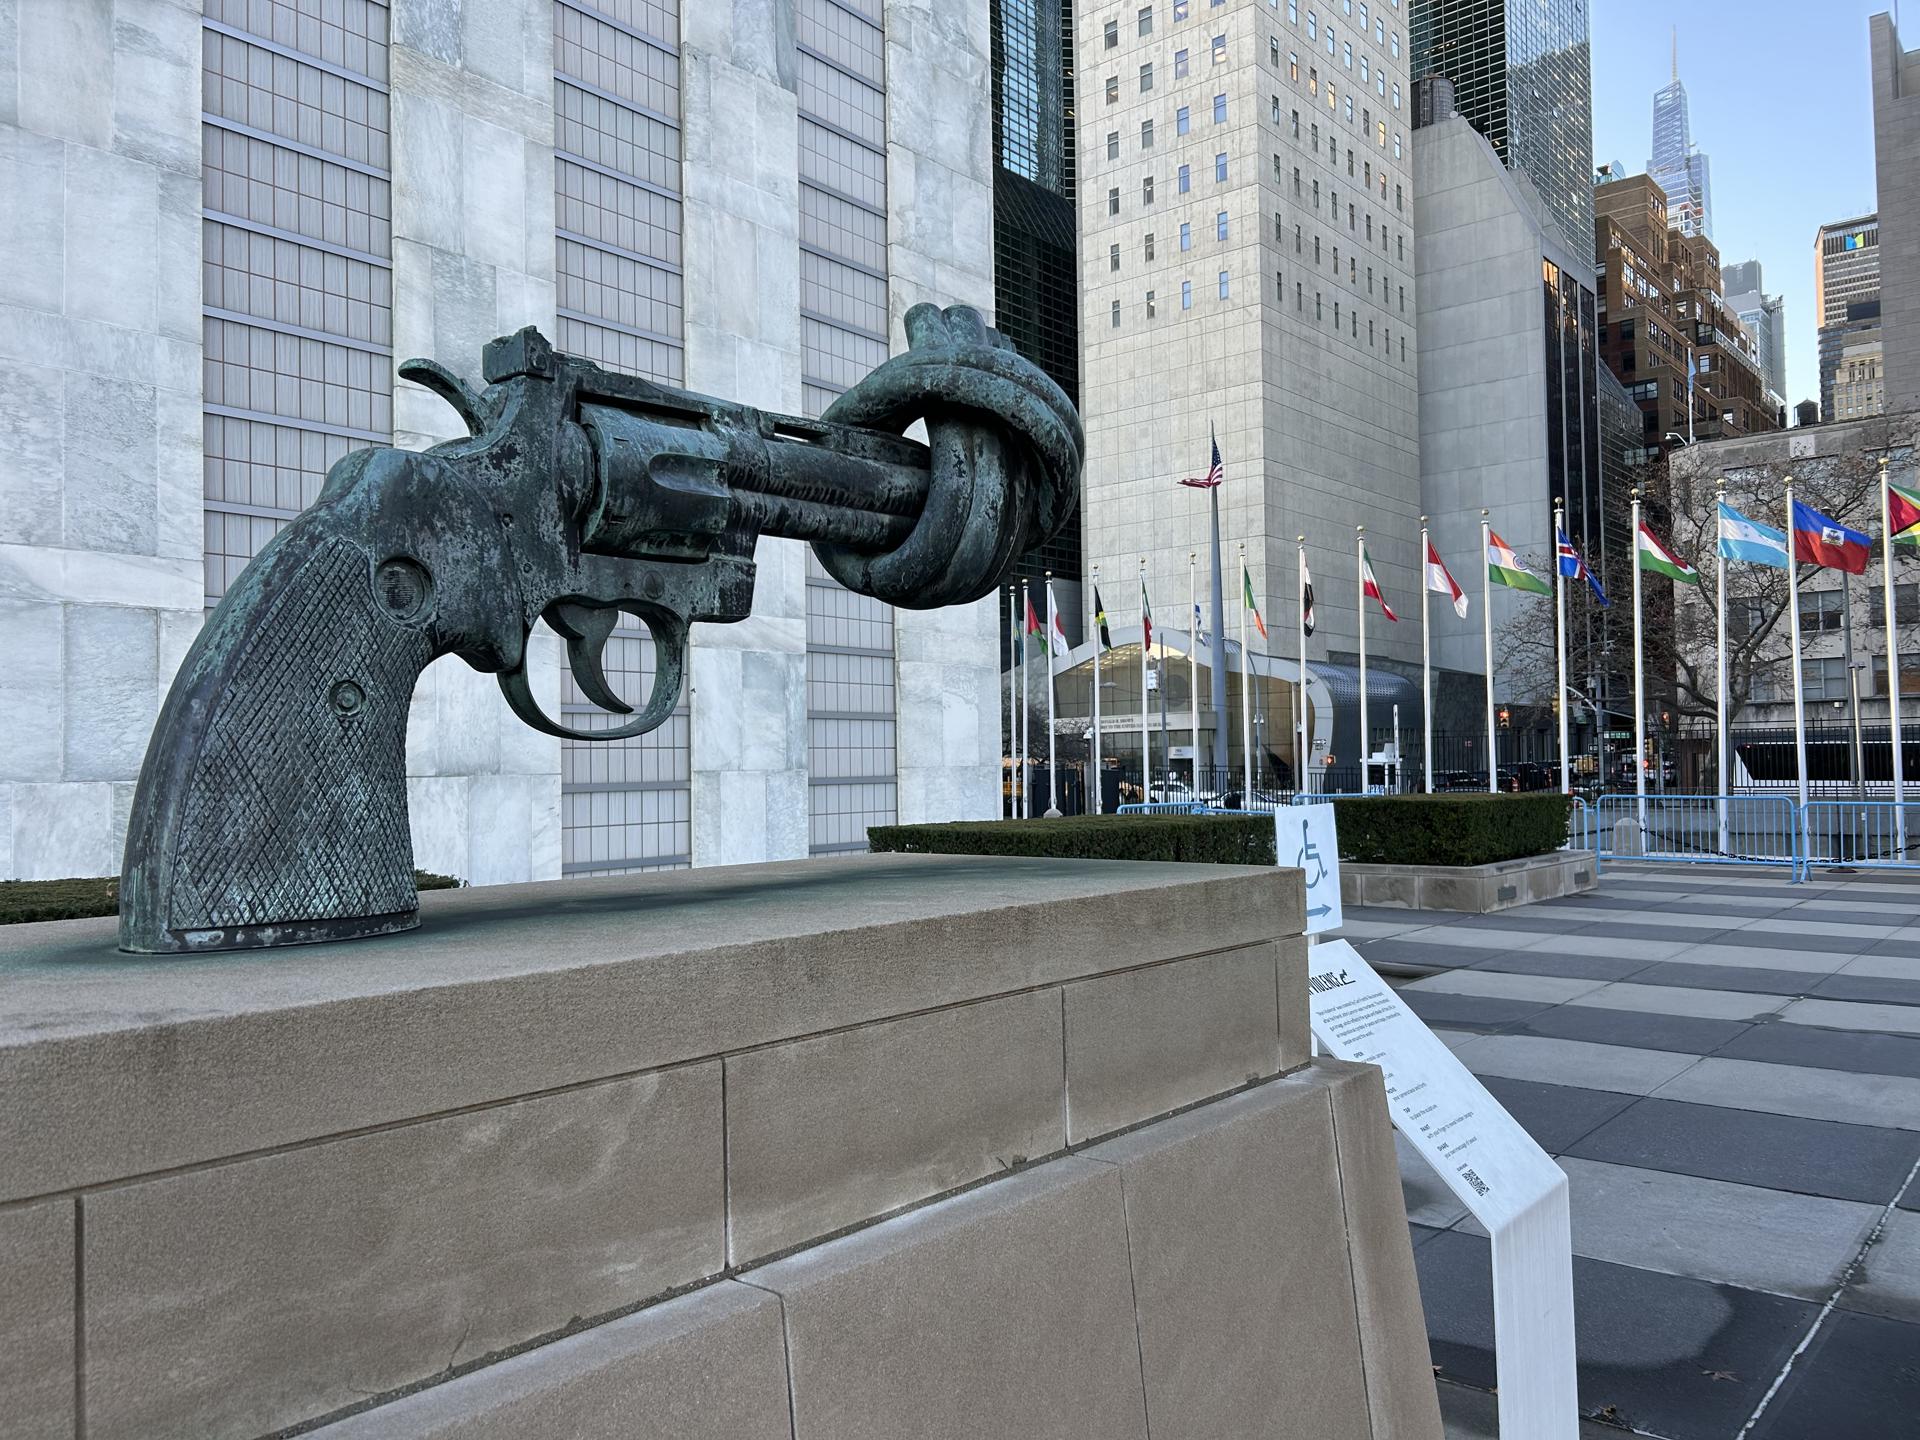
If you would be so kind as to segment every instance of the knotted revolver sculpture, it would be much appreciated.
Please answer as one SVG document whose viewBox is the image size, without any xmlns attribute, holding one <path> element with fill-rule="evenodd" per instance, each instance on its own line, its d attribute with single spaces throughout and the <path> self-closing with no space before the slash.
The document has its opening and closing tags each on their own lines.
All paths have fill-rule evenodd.
<svg viewBox="0 0 1920 1440">
<path fill-rule="evenodd" d="M 804 540 L 843 586 L 901 608 L 932 609 L 992 594 L 1021 553 L 1055 534 L 1075 508 L 1084 441 L 1076 411 L 1056 385 L 967 309 L 917 306 L 904 317 L 909 346 L 839 398 L 819 421 L 771 414 L 634 379 L 561 354 L 532 328 L 485 346 L 482 391 L 432 361 L 406 361 L 399 372 L 444 397 L 471 434 L 422 452 L 372 447 L 334 465 L 317 500 L 258 553 L 208 619 L 161 708 L 133 804 L 121 886 L 122 949 L 194 953 L 396 933 L 418 924 L 405 775 L 407 716 L 417 675 L 435 659 L 452 653 L 497 679 L 512 711 L 538 731 L 586 741 L 611 741 L 657 728 L 678 703 L 691 624 L 745 619 L 754 593 L 754 544 L 761 535 Z M 563 637 L 579 692 L 625 720 L 606 729 L 573 730 L 540 710 L 528 671 L 528 637 L 541 620 Z M 636 712 L 606 681 L 601 652 L 623 613 L 643 623 L 657 644 L 653 690 Z M 903 436 L 924 421 L 925 444 Z"/>
</svg>

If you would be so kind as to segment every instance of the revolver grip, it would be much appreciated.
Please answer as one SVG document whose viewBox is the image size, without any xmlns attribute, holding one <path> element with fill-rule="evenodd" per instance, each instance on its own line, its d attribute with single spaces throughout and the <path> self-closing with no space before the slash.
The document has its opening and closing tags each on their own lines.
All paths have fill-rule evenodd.
<svg viewBox="0 0 1920 1440">
<path fill-rule="evenodd" d="M 418 675 L 437 653 L 429 634 L 394 617 L 405 605 L 376 594 L 372 557 L 331 523 L 325 500 L 280 533 L 239 578 L 193 645 L 158 718 L 133 803 L 121 885 L 121 949 L 154 953 L 254 947 L 395 932 L 418 924 L 405 775 L 405 739 L 410 699 Z"/>
</svg>

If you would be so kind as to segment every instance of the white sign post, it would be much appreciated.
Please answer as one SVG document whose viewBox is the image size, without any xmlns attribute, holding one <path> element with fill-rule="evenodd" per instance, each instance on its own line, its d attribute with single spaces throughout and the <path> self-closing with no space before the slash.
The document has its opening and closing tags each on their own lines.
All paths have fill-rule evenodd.
<svg viewBox="0 0 1920 1440">
<path fill-rule="evenodd" d="M 1578 1411 L 1567 1176 L 1346 941 L 1316 943 L 1308 953 L 1311 1027 L 1322 1053 L 1381 1067 L 1394 1124 L 1490 1233 L 1500 1434 L 1536 1440 L 1578 1440 Z M 1330 832 L 1332 806 L 1312 805 L 1300 809 L 1327 811 Z M 1280 863 L 1294 863 L 1283 848 Z"/>
</svg>

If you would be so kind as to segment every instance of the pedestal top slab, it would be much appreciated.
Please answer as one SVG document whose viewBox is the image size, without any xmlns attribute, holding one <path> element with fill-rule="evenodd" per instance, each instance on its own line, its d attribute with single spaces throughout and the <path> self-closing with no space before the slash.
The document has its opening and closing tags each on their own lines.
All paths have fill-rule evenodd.
<svg viewBox="0 0 1920 1440">
<path fill-rule="evenodd" d="M 122 955 L 111 918 L 0 927 L 0 1202 L 704 1058 L 823 1031 L 1301 932 L 1303 899 L 1298 871 L 1257 867 L 973 857 L 877 855 L 435 892 L 421 896 L 422 927 L 404 936 L 191 958 Z"/>
</svg>

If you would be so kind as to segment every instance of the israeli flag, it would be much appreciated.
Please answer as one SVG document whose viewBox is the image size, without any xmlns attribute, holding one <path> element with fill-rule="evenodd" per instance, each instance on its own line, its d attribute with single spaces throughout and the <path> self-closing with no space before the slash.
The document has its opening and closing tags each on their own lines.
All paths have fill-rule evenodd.
<svg viewBox="0 0 1920 1440">
<path fill-rule="evenodd" d="M 1722 500 L 1718 505 L 1718 555 L 1724 559 L 1785 569 L 1789 566 L 1787 539 L 1784 531 L 1749 520 Z"/>
</svg>

